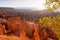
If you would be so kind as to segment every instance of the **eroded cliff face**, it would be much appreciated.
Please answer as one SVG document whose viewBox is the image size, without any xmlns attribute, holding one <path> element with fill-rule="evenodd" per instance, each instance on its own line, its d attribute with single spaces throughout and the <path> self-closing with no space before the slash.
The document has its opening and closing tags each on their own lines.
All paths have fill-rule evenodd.
<svg viewBox="0 0 60 40">
<path fill-rule="evenodd" d="M 59 15 L 53 12 L 46 12 L 46 11 L 29 11 L 27 12 L 27 11 L 20 11 L 20 10 L 16 10 L 11 8 L 0 8 L 0 40 L 51 40 L 52 39 L 53 40 L 54 39 L 54 40 L 58 40 L 58 37 L 57 37 L 56 33 L 54 33 L 55 32 L 50 29 L 49 33 L 45 30 L 48 29 L 49 30 L 49 28 L 44 28 L 42 30 L 37 22 L 39 18 L 41 18 L 46 16 L 52 16 L 53 17 L 54 16 Z M 53 37 L 48 34 L 50 34 L 53 35 Z M 51 31 L 52 31 L 52 32 Z M 50 32 L 51 32 L 51 33 Z"/>
<path fill-rule="evenodd" d="M 0 40 L 48 40 L 53 39 L 51 40 L 55 39 L 53 40 L 58 40 L 58 38 L 56 34 L 56 32 L 55 34 L 53 30 L 52 32 L 52 30 L 48 28 L 44 28 L 41 30 L 39 25 L 36 21 L 32 20 L 34 21 L 28 21 L 26 18 L 22 20 L 20 17 L 11 17 L 7 19 L 0 19 Z M 49 33 L 46 31 L 47 29 L 50 30 L 51 33 Z M 49 34 L 53 35 L 53 37 L 51 36 L 49 36 Z"/>
</svg>

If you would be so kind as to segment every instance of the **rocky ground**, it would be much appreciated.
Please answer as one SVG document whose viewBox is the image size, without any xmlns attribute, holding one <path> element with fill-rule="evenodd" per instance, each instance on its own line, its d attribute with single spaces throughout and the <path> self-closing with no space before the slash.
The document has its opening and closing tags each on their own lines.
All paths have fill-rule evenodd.
<svg viewBox="0 0 60 40">
<path fill-rule="evenodd" d="M 0 40 L 20 40 L 20 38 L 15 36 L 12 36 L 0 35 Z"/>
</svg>

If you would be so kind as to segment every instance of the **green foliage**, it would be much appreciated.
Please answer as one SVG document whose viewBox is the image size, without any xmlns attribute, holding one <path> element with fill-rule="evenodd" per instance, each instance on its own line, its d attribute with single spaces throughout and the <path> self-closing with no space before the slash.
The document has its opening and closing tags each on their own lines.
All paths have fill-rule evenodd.
<svg viewBox="0 0 60 40">
<path fill-rule="evenodd" d="M 59 8 L 57 7 L 60 7 L 60 1 L 58 0 L 47 0 L 46 2 L 46 6 L 48 11 L 55 11 Z"/>
<path fill-rule="evenodd" d="M 59 39 L 60 40 L 60 16 L 58 15 L 59 16 L 52 17 L 48 17 L 40 18 L 38 22 L 41 28 L 46 27 L 48 27 L 56 31 L 57 35 L 58 35 Z"/>
</svg>

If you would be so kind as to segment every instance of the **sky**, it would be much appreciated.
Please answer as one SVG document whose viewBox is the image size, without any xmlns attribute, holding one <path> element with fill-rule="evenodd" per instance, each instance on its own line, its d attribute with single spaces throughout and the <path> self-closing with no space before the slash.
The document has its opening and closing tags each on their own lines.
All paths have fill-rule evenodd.
<svg viewBox="0 0 60 40">
<path fill-rule="evenodd" d="M 45 0 L 0 0 L 0 7 L 29 7 L 36 8 L 40 10 L 46 9 L 45 8 Z"/>
</svg>

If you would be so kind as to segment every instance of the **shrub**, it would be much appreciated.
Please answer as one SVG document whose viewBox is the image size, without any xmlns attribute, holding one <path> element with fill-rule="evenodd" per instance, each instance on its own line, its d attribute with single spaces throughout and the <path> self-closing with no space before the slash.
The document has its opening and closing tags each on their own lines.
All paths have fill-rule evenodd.
<svg viewBox="0 0 60 40">
<path fill-rule="evenodd" d="M 40 18 L 38 22 L 41 28 L 46 27 L 48 27 L 52 29 L 56 32 L 59 39 L 60 40 L 60 15 L 58 15 L 54 17 L 48 17 Z"/>
</svg>

